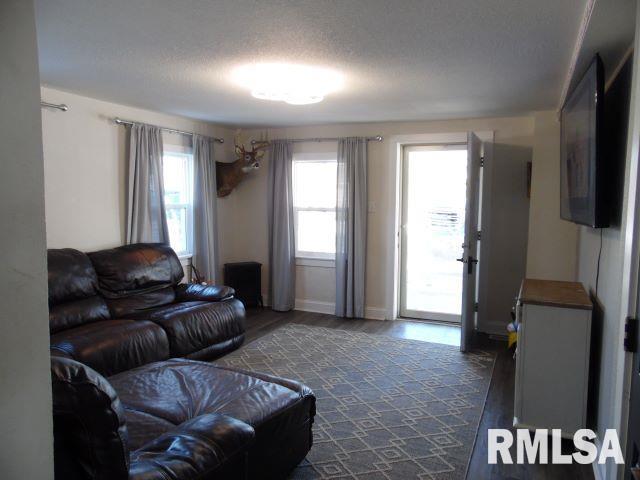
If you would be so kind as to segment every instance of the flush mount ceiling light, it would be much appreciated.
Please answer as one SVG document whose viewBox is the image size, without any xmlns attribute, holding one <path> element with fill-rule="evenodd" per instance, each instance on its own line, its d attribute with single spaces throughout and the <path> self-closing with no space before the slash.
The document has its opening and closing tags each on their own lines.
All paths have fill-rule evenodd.
<svg viewBox="0 0 640 480">
<path fill-rule="evenodd" d="M 343 88 L 343 76 L 334 70 L 324 68 L 304 65 L 281 63 L 253 63 L 236 68 L 233 73 L 234 80 L 237 84 L 250 90 L 253 97 L 260 99 L 275 101 L 282 101 L 294 105 L 301 105 L 317 103 L 323 100 L 325 95 Z"/>
</svg>

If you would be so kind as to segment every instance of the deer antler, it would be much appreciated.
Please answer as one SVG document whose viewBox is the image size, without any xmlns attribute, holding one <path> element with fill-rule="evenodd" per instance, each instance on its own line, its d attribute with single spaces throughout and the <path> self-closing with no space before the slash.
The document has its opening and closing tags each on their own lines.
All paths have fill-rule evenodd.
<svg viewBox="0 0 640 480">
<path fill-rule="evenodd" d="M 261 159 L 264 155 L 264 149 L 265 149 L 269 146 L 269 142 L 267 141 L 255 141 L 257 142 L 252 142 L 252 152 L 255 152 L 256 157 Z"/>
<path fill-rule="evenodd" d="M 242 131 L 241 129 L 238 129 L 234 138 L 235 150 L 237 155 L 242 156 L 246 153 L 246 150 L 244 146 Z"/>
</svg>

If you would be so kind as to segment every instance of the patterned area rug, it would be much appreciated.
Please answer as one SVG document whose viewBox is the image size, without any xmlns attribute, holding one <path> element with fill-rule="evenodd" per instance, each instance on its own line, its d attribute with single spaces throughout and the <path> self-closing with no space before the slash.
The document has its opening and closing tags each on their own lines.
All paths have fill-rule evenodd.
<svg viewBox="0 0 640 480">
<path fill-rule="evenodd" d="M 490 382 L 495 358 L 491 353 L 479 352 L 462 355 L 457 347 L 342 330 L 291 324 L 281 328 L 220 359 L 217 363 L 276 375 L 301 381 L 313 389 L 317 397 L 317 414 L 314 426 L 314 444 L 307 457 L 289 478 L 295 479 L 401 479 L 460 480 L 464 479 Z"/>
</svg>

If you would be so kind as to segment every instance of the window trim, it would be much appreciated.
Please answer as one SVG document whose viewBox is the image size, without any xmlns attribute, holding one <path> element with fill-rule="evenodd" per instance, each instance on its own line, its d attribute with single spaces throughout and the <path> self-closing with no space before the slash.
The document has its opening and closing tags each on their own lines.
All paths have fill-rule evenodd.
<svg viewBox="0 0 640 480">
<path fill-rule="evenodd" d="M 335 267 L 335 253 L 306 251 L 298 250 L 298 212 L 303 211 L 326 212 L 337 212 L 337 206 L 332 208 L 326 207 L 297 207 L 295 204 L 295 163 L 333 163 L 337 164 L 337 156 L 336 152 L 306 152 L 302 153 L 294 153 L 292 161 L 292 181 L 294 190 L 293 203 L 295 242 L 295 251 L 296 265 L 301 266 L 313 266 L 329 268 Z"/>
<path fill-rule="evenodd" d="M 186 227 L 185 237 L 187 250 L 183 251 L 175 251 L 179 258 L 190 258 L 193 256 L 194 218 L 194 161 L 192 148 L 183 145 L 167 144 L 165 143 L 163 147 L 163 163 L 165 155 L 172 155 L 176 156 L 187 157 L 187 178 L 191 180 L 187 182 L 187 196 L 192 201 L 189 203 L 170 204 L 164 203 L 165 211 L 172 210 L 179 210 L 186 209 Z"/>
<path fill-rule="evenodd" d="M 293 153 L 293 162 L 303 162 L 307 161 L 314 162 L 337 162 L 337 151 L 328 151 L 326 152 L 299 152 Z"/>
<path fill-rule="evenodd" d="M 296 266 L 303 266 L 323 268 L 335 268 L 335 256 L 331 256 L 331 258 L 318 258 L 312 257 L 302 256 L 300 257 L 296 257 Z"/>
<path fill-rule="evenodd" d="M 335 253 L 322 252 L 302 251 L 296 250 L 296 259 L 317 260 L 326 260 L 335 261 Z"/>
</svg>

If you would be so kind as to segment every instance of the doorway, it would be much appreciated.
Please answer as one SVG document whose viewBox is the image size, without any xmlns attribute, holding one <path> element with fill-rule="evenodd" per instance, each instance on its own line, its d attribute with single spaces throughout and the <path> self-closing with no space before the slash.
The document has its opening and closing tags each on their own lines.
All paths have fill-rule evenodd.
<svg viewBox="0 0 640 480">
<path fill-rule="evenodd" d="M 439 145 L 412 145 L 403 147 L 402 168 L 402 189 L 400 259 L 400 317 L 437 321 L 457 325 L 461 323 L 463 292 L 464 258 L 458 258 L 465 242 L 465 212 L 467 200 L 468 143 Z"/>
</svg>

